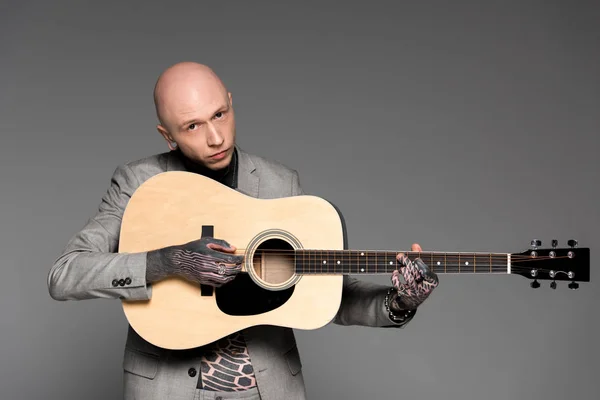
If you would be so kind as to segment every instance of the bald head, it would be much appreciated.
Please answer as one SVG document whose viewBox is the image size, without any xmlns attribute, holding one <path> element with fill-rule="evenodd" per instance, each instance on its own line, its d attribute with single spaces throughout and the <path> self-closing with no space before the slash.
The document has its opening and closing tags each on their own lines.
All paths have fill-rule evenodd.
<svg viewBox="0 0 600 400">
<path fill-rule="evenodd" d="M 192 62 L 182 62 L 167 68 L 159 77 L 154 88 L 154 101 L 159 122 L 157 129 L 167 142 L 170 149 L 174 150 L 178 147 L 187 158 L 212 169 L 225 168 L 231 160 L 235 145 L 235 119 L 230 94 L 219 77 L 208 66 Z"/>
<path fill-rule="evenodd" d="M 199 104 L 210 104 L 223 99 L 227 100 L 227 90 L 221 80 L 209 66 L 192 62 L 181 62 L 169 67 L 159 76 L 154 89 L 154 101 L 158 119 L 165 127 L 171 125 L 174 115 L 180 112 L 184 112 L 190 108 L 197 108 Z"/>
</svg>

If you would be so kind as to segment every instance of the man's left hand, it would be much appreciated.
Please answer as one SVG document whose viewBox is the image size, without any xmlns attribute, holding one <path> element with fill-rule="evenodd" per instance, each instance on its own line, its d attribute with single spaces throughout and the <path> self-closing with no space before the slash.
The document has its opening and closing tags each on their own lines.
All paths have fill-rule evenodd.
<svg viewBox="0 0 600 400">
<path fill-rule="evenodd" d="M 439 282 L 437 275 L 418 257 L 413 262 L 403 253 L 398 253 L 397 258 L 401 265 L 400 269 L 394 270 L 391 279 L 394 287 L 397 289 L 398 293 L 394 298 L 390 305 L 391 311 L 410 310 L 414 310 L 425 301 L 434 289 L 438 286 Z M 421 246 L 415 243 L 411 248 L 412 252 L 422 252 Z M 400 277 L 401 273 L 405 282 L 401 282 Z"/>
</svg>

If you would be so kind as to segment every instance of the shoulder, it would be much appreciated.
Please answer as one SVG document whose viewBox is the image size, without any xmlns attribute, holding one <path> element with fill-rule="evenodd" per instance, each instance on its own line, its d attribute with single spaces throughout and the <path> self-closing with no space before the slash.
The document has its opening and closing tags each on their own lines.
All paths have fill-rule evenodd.
<svg viewBox="0 0 600 400">
<path fill-rule="evenodd" d="M 300 180 L 298 171 L 290 166 L 278 160 L 255 154 L 248 153 L 238 148 L 238 153 L 240 160 L 240 168 L 245 170 L 260 177 L 260 189 L 261 197 L 277 197 L 295 195 L 301 194 Z"/>
<path fill-rule="evenodd" d="M 123 166 L 128 169 L 137 174 L 143 175 L 144 174 L 154 174 L 166 171 L 170 160 L 172 157 L 171 152 L 165 152 L 148 156 L 127 162 Z"/>
<path fill-rule="evenodd" d="M 240 161 L 241 165 L 246 165 L 251 169 L 256 169 L 256 172 L 261 176 L 267 176 L 271 178 L 291 179 L 298 174 L 297 170 L 286 164 L 278 160 L 259 155 L 246 152 L 238 147 L 238 153 L 240 157 Z"/>
<path fill-rule="evenodd" d="M 164 152 L 125 162 L 120 164 L 115 169 L 112 178 L 112 182 L 118 185 L 127 186 L 131 189 L 135 189 L 145 181 L 151 177 L 167 170 L 168 164 L 171 157 L 170 152 Z"/>
</svg>

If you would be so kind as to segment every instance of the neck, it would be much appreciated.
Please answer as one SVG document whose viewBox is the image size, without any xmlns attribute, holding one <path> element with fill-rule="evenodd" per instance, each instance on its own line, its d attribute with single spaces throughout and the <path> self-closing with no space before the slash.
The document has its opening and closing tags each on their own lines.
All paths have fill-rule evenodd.
<svg viewBox="0 0 600 400">
<path fill-rule="evenodd" d="M 332 250 L 302 250 L 295 250 L 295 264 L 296 272 L 300 274 L 376 274 L 383 273 L 388 274 L 400 267 L 400 262 L 395 258 L 398 252 L 388 251 Z M 421 258 L 429 267 L 432 271 L 438 274 L 443 273 L 510 273 L 511 261 L 510 253 L 477 253 L 455 252 L 404 252 L 410 259 Z"/>
<path fill-rule="evenodd" d="M 226 167 L 216 170 L 211 169 L 202 164 L 190 159 L 183 154 L 178 147 L 177 152 L 183 163 L 185 168 L 190 172 L 197 173 L 229 186 L 236 186 L 235 176 L 236 178 L 235 170 L 237 167 L 237 151 L 234 151 L 230 162 Z"/>
<path fill-rule="evenodd" d="M 206 176 L 213 177 L 224 176 L 227 172 L 231 164 L 231 163 L 225 167 L 217 170 L 213 170 L 198 162 L 189 158 L 182 153 L 180 149 L 177 149 L 178 153 L 181 158 L 186 169 L 192 172 L 198 173 Z"/>
</svg>

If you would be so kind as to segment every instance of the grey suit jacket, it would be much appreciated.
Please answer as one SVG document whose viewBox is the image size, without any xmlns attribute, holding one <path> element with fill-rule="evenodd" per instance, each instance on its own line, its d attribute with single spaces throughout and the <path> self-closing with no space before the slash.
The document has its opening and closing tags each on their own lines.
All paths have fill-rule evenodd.
<svg viewBox="0 0 600 400">
<path fill-rule="evenodd" d="M 174 152 L 166 152 L 121 165 L 116 168 L 107 191 L 100 203 L 98 211 L 79 232 L 72 237 L 61 254 L 55 261 L 48 275 L 48 286 L 51 297 L 57 300 L 77 300 L 99 298 L 141 300 L 150 299 L 152 291 L 145 279 L 146 253 L 118 253 L 119 234 L 123 212 L 132 194 L 144 181 L 156 174 L 167 171 L 186 170 Z M 125 399 L 194 399 L 198 377 L 190 370 L 201 371 L 201 349 L 171 351 L 154 346 L 143 339 L 129 325 L 123 360 Z M 257 326 L 244 331 L 261 398 L 265 400 L 306 399 L 301 360 L 292 329 L 272 326 Z M 247 153 L 238 147 L 239 162 L 238 191 L 257 198 L 278 198 L 303 194 L 297 171 L 279 163 Z M 406 326 L 392 323 L 384 308 L 384 298 L 388 287 L 365 282 L 345 276 L 341 307 L 332 322 L 343 325 L 358 325 L 378 327 L 399 327 Z M 117 283 L 122 279 L 123 285 Z"/>
</svg>

